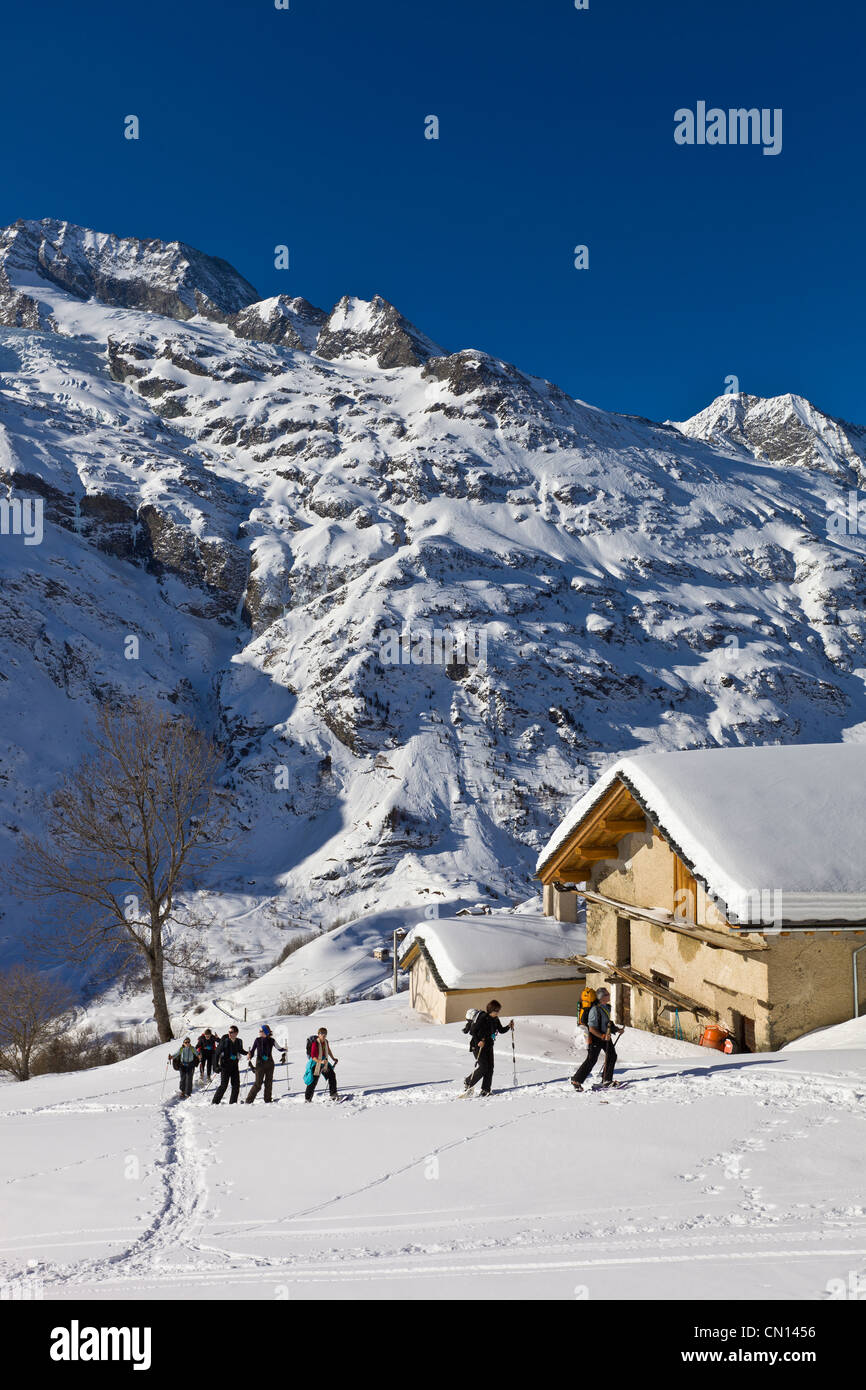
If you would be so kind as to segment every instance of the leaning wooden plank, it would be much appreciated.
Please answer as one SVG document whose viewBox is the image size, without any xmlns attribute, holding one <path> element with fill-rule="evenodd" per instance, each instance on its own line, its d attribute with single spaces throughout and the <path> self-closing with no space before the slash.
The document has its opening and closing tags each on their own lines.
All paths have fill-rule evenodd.
<svg viewBox="0 0 866 1390">
<path fill-rule="evenodd" d="M 649 993 L 682 1012 L 689 1012 L 699 1016 L 718 1017 L 717 1011 L 675 991 L 644 975 L 630 966 L 616 965 L 604 959 L 576 955 L 565 959 L 553 958 L 547 960 L 547 964 L 578 965 L 589 973 L 603 973 L 608 983 L 624 983 Z"/>
<path fill-rule="evenodd" d="M 769 949 L 766 942 L 749 941 L 738 935 L 700 926 L 695 923 L 677 918 L 665 909 L 655 908 L 641 908 L 575 885 L 567 885 L 555 880 L 553 887 L 559 891 L 572 892 L 590 901 L 614 908 L 621 915 L 639 919 L 703 942 L 715 948 L 729 950 L 742 954 L 761 952 Z"/>
</svg>

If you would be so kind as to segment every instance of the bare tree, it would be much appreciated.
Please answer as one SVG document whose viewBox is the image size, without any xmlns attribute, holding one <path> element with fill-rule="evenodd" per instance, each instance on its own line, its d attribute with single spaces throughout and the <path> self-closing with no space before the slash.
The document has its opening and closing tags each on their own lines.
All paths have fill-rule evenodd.
<svg viewBox="0 0 866 1390">
<path fill-rule="evenodd" d="M 101 708 L 88 755 L 48 802 L 45 838 L 24 837 L 17 880 L 27 897 L 60 900 L 69 910 L 60 930 L 45 937 L 69 959 L 93 964 L 113 957 L 118 970 L 127 971 L 136 960 L 145 966 L 152 990 L 154 1013 L 161 1042 L 173 1037 L 166 997 L 166 967 L 199 976 L 204 967 L 203 949 L 194 934 L 204 923 L 178 914 L 178 893 L 198 887 L 207 871 L 226 852 L 228 809 L 215 781 L 221 760 L 215 745 L 185 717 L 136 700 L 120 710 Z M 189 930 L 186 941 L 178 941 L 171 929 L 183 922 Z"/>
<path fill-rule="evenodd" d="M 70 1026 L 74 1012 L 69 990 L 52 976 L 18 965 L 0 974 L 0 1071 L 11 1073 L 21 1082 L 30 1079 L 34 1055 Z"/>
</svg>

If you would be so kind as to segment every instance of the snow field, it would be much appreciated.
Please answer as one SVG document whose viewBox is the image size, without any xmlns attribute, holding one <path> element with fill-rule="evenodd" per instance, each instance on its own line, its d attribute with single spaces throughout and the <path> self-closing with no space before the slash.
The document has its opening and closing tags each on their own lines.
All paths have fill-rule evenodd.
<svg viewBox="0 0 866 1390">
<path fill-rule="evenodd" d="M 620 1048 L 620 1074 L 634 1082 L 620 1093 L 574 1095 L 566 1080 L 579 1060 L 569 1019 L 517 1019 L 518 1089 L 511 1089 L 510 1039 L 499 1039 L 494 1096 L 456 1101 L 470 1058 L 460 1027 L 425 1025 L 400 998 L 337 1007 L 323 1012 L 337 1057 L 340 1086 L 355 1099 L 332 1107 L 320 1086 L 312 1107 L 300 1101 L 304 1038 L 320 1019 L 270 1020 L 279 1039 L 289 1038 L 289 1097 L 284 1068 L 277 1067 L 274 1105 L 212 1107 L 207 1089 L 180 1103 L 171 1069 L 161 1098 L 167 1046 L 111 1067 L 2 1087 L 0 1103 L 4 1132 L 0 1176 L 4 1196 L 0 1268 L 6 1282 L 22 1277 L 36 1258 L 48 1299 L 167 1298 L 381 1299 L 768 1298 L 821 1299 L 828 1280 L 866 1269 L 866 1212 L 862 1176 L 866 1082 L 862 1020 L 842 1050 L 818 1033 L 812 1050 L 731 1058 L 673 1040 L 628 1032 Z M 242 1034 L 249 1047 L 257 1025 Z"/>
</svg>

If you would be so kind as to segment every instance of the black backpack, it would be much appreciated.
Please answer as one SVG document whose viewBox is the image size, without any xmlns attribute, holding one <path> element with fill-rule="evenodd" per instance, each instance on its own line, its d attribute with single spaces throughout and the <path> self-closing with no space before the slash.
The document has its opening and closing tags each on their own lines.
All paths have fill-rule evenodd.
<svg viewBox="0 0 866 1390">
<path fill-rule="evenodd" d="M 312 1044 L 317 1041 L 317 1035 L 310 1035 L 306 1041 L 306 1054 L 309 1059 L 312 1054 Z"/>
<path fill-rule="evenodd" d="M 466 1021 L 462 1030 L 463 1034 L 471 1034 L 474 1023 L 480 1014 L 481 1010 L 472 1008 L 465 1013 Z"/>
</svg>

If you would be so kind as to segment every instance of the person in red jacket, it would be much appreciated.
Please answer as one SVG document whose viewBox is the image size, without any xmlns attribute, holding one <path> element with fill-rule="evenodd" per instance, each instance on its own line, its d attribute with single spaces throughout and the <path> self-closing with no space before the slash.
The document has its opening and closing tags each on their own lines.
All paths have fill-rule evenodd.
<svg viewBox="0 0 866 1390">
<path fill-rule="evenodd" d="M 321 1026 L 311 1044 L 309 1069 L 307 1074 L 312 1073 L 310 1082 L 306 1085 L 305 1102 L 311 1103 L 320 1077 L 324 1075 L 327 1079 L 329 1088 L 329 1099 L 337 1100 L 337 1084 L 334 1066 L 338 1061 L 331 1049 L 327 1037 L 327 1028 Z"/>
<path fill-rule="evenodd" d="M 206 1028 L 200 1036 L 197 1043 L 197 1050 L 200 1060 L 200 1078 L 203 1083 L 206 1075 L 208 1082 L 212 1076 L 215 1052 L 218 1040 L 209 1028 Z"/>
</svg>

